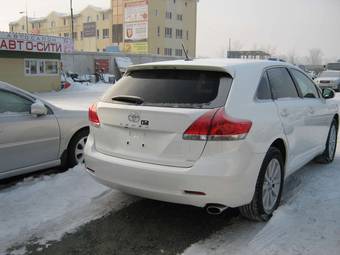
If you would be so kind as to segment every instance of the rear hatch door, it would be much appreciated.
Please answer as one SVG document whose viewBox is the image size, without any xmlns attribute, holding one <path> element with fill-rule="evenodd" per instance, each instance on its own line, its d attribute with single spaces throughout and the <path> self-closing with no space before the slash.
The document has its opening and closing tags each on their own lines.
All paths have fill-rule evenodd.
<svg viewBox="0 0 340 255">
<path fill-rule="evenodd" d="M 225 105 L 232 81 L 228 74 L 221 72 L 194 70 L 137 70 L 129 73 L 104 94 L 102 101 L 97 104 L 97 110 L 101 124 L 94 132 L 96 149 L 105 154 L 126 159 L 155 164 L 182 167 L 190 167 L 198 160 L 204 149 L 206 141 L 193 141 L 183 140 L 183 134 L 194 121 L 209 110 L 221 107 Z"/>
</svg>

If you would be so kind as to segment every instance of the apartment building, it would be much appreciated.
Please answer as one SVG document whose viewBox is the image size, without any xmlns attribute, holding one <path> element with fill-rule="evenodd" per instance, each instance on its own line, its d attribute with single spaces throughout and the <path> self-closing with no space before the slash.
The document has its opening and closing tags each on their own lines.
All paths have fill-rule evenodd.
<svg viewBox="0 0 340 255">
<path fill-rule="evenodd" d="M 197 4 L 198 0 L 109 0 L 111 3 L 111 9 L 104 9 L 92 6 L 89 6 L 74 16 L 74 34 L 73 34 L 75 50 L 79 51 L 98 52 L 107 51 L 113 48 L 118 48 L 122 51 L 128 53 L 152 54 L 181 57 L 185 55 L 182 49 L 182 44 L 184 44 L 190 56 L 194 57 L 196 50 L 196 32 Z M 9 23 L 9 32 L 26 33 L 26 29 L 30 34 L 71 37 L 71 19 L 70 15 L 53 11 L 47 17 L 41 18 L 30 18 L 22 17 L 19 21 Z"/>
</svg>

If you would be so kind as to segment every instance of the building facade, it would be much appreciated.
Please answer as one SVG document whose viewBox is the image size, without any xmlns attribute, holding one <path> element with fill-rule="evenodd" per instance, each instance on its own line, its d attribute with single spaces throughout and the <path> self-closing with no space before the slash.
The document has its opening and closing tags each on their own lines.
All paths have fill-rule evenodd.
<svg viewBox="0 0 340 255">
<path fill-rule="evenodd" d="M 74 16 L 74 34 L 73 34 L 75 50 L 79 51 L 96 52 L 110 51 L 112 49 L 118 49 L 123 52 L 141 54 L 153 54 L 178 57 L 185 56 L 181 46 L 183 44 L 191 57 L 195 57 L 196 47 L 196 36 L 197 0 L 109 0 L 111 3 L 111 9 L 103 9 L 93 6 L 89 6 Z M 48 35 L 68 37 L 72 38 L 71 19 L 70 15 L 55 12 L 51 12 L 48 16 L 40 19 L 22 17 L 19 21 L 9 23 L 9 30 L 12 32 L 29 33 L 41 35 Z M 26 29 L 26 22 L 28 25 Z"/>
<path fill-rule="evenodd" d="M 67 38 L 51 36 L 31 35 L 24 33 L 14 33 L 0 32 L 0 73 L 1 81 L 3 81 L 32 92 L 39 92 L 55 90 L 59 90 L 61 87 L 60 71 L 61 67 L 61 54 L 73 51 L 73 41 Z"/>
</svg>

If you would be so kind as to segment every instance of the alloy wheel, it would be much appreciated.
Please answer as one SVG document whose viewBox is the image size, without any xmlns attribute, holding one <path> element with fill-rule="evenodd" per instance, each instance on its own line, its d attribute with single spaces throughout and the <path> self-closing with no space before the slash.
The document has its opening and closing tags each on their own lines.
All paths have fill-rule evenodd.
<svg viewBox="0 0 340 255">
<path fill-rule="evenodd" d="M 281 166 L 278 160 L 279 159 L 273 158 L 269 163 L 267 167 L 266 172 L 264 177 L 264 181 L 262 191 L 262 202 L 264 211 L 268 214 L 272 213 L 278 199 L 281 188 Z"/>
</svg>

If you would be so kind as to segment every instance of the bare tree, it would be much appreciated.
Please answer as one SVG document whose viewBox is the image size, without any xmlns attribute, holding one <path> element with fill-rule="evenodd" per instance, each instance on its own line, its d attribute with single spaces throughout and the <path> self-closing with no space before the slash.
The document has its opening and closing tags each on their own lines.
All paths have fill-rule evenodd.
<svg viewBox="0 0 340 255">
<path fill-rule="evenodd" d="M 321 50 L 322 49 L 315 48 L 314 49 L 310 49 L 309 51 L 308 62 L 310 65 L 320 65 L 322 64 L 322 60 L 323 54 Z"/>
</svg>

